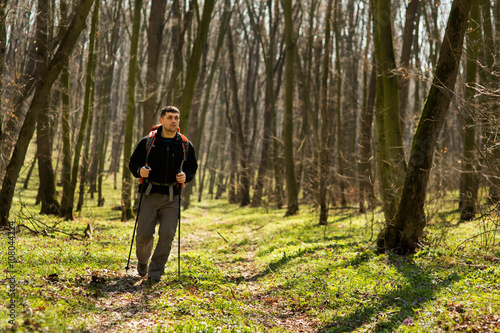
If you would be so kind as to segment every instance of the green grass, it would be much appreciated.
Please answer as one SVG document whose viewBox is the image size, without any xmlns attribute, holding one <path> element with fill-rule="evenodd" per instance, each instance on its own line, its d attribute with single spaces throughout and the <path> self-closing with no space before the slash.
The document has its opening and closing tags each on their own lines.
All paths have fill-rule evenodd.
<svg viewBox="0 0 500 333">
<path fill-rule="evenodd" d="M 99 208 L 88 198 L 86 208 L 71 222 L 39 215 L 33 199 L 36 190 L 21 191 L 14 205 L 12 219 L 29 226 L 36 220 L 67 233 L 48 232 L 48 236 L 34 235 L 22 227 L 15 241 L 16 255 L 19 261 L 16 265 L 16 315 L 17 331 L 77 332 L 125 331 L 172 332 L 297 332 L 300 328 L 305 332 L 430 332 L 452 331 L 500 332 L 500 237 L 494 233 L 481 233 L 494 227 L 499 218 L 490 217 L 470 222 L 458 222 L 459 213 L 443 204 L 434 212 L 428 212 L 430 217 L 425 243 L 416 255 L 405 257 L 374 253 L 374 242 L 383 214 L 358 215 L 346 210 L 332 210 L 328 227 L 318 227 L 318 213 L 303 205 L 297 216 L 283 218 L 285 211 L 238 207 L 223 200 L 205 200 L 182 212 L 181 277 L 177 271 L 177 239 L 167 266 L 167 273 L 159 284 L 149 288 L 142 286 L 135 270 L 135 256 L 132 270 L 125 269 L 134 221 L 119 222 L 120 212 L 110 208 L 120 203 L 116 193 L 108 189 L 106 207 Z M 0 291 L 0 328 L 8 329 L 9 282 L 4 279 Z M 94 226 L 93 240 L 77 240 L 67 235 L 76 232 L 80 237 L 89 222 Z M 2 266 L 8 262 L 7 238 L 2 236 L 1 258 Z"/>
</svg>

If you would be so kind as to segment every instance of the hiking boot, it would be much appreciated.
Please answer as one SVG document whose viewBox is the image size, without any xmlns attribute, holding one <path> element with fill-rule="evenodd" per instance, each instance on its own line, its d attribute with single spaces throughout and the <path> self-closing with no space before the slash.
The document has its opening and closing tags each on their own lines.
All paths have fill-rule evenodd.
<svg viewBox="0 0 500 333">
<path fill-rule="evenodd" d="M 147 286 L 151 286 L 159 283 L 160 281 L 160 279 L 159 279 L 148 277 L 147 280 L 146 280 L 141 284 Z"/>
<path fill-rule="evenodd" d="M 148 264 L 144 264 L 138 263 L 137 268 L 137 269 L 139 276 L 144 277 L 147 275 L 148 268 Z"/>
</svg>

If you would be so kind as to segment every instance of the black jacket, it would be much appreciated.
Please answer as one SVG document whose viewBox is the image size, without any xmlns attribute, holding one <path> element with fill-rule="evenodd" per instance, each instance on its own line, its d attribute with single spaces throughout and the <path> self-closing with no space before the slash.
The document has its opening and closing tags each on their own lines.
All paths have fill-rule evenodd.
<svg viewBox="0 0 500 333">
<path fill-rule="evenodd" d="M 176 175 L 180 170 L 181 164 L 184 158 L 183 140 L 178 132 L 172 142 L 168 142 L 161 137 L 162 127 L 158 127 L 156 136 L 147 158 L 147 164 L 151 169 L 149 176 L 146 180 L 152 182 L 153 186 L 150 193 L 161 193 L 168 194 L 168 186 L 165 184 L 171 184 L 176 182 Z M 135 178 L 140 178 L 139 169 L 146 165 L 147 148 L 148 136 L 145 136 L 137 145 L 130 159 L 129 168 Z M 187 147 L 187 158 L 182 167 L 183 171 L 186 175 L 186 183 L 193 179 L 198 167 L 194 146 L 190 141 L 186 143 Z M 174 195 L 179 193 L 178 187 L 174 187 Z M 147 181 L 142 184 L 147 186 Z"/>
</svg>

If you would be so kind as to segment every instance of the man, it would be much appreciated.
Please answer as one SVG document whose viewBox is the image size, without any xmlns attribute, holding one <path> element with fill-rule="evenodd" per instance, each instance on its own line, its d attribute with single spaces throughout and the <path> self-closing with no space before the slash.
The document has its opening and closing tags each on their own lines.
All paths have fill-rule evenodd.
<svg viewBox="0 0 500 333">
<path fill-rule="evenodd" d="M 161 110 L 159 121 L 159 127 L 147 136 L 141 139 L 130 158 L 129 169 L 136 178 L 142 177 L 140 191 L 144 191 L 138 218 L 136 238 L 136 254 L 138 261 L 137 270 L 141 277 L 148 276 L 148 283 L 158 283 L 164 273 L 165 265 L 168 259 L 176 232 L 180 206 L 179 197 L 181 186 L 193 179 L 198 167 L 194 148 L 192 143 L 178 133 L 180 113 L 176 107 L 168 106 Z M 151 258 L 156 224 L 158 224 L 158 242 Z M 150 256 L 151 260 L 148 268 Z"/>
</svg>

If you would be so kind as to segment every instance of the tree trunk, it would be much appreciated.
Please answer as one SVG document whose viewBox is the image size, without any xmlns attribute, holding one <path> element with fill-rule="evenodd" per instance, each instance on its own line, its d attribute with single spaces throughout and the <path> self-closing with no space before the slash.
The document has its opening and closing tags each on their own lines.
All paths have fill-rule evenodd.
<svg viewBox="0 0 500 333">
<path fill-rule="evenodd" d="M 103 115 L 102 124 L 103 131 L 99 149 L 99 155 L 98 178 L 97 182 L 98 200 L 98 205 L 99 207 L 104 205 L 104 200 L 102 190 L 104 171 L 104 165 L 109 134 L 108 112 L 109 113 L 108 109 L 111 104 L 111 98 L 112 86 L 115 70 L 115 56 L 119 45 L 117 42 L 119 30 L 118 25 L 119 9 L 123 0 L 118 0 L 116 3 L 113 15 L 113 26 L 111 34 L 111 39 L 108 50 L 108 56 L 111 61 L 109 61 L 106 68 L 106 72 L 103 85 L 102 98 L 103 101 L 102 106 L 102 111 Z"/>
<path fill-rule="evenodd" d="M 464 149 L 463 147 L 462 169 L 460 191 L 460 199 L 461 219 L 469 221 L 475 217 L 478 192 L 479 180 L 477 170 L 476 141 L 476 132 L 474 116 L 476 102 L 475 93 L 475 89 L 477 73 L 477 64 L 479 52 L 479 45 L 481 38 L 480 13 L 480 8 L 478 4 L 478 0 L 474 0 L 472 6 L 470 15 L 471 17 L 467 34 L 467 58 L 466 69 L 465 106 L 463 116 L 464 123 L 463 138 Z"/>
<path fill-rule="evenodd" d="M 403 43 L 401 51 L 400 64 L 400 70 L 403 72 L 398 75 L 399 89 L 399 100 L 400 122 L 401 130 L 403 139 L 405 139 L 408 131 L 408 125 L 405 120 L 410 118 L 408 117 L 409 113 L 407 109 L 409 90 L 410 76 L 408 72 L 410 69 L 410 60 L 413 41 L 415 22 L 420 1 L 409 1 L 406 10 L 406 17 L 403 35 Z"/>
<path fill-rule="evenodd" d="M 6 20 L 6 8 L 7 0 L 1 0 L 0 3 L 0 87 L 3 87 L 4 84 L 4 76 L 6 61 L 7 48 L 6 41 L 7 37 Z M 4 140 L 3 119 L 3 114 L 0 118 L 0 148 L 1 144 Z M 3 98 L 4 89 L 2 88 L 0 91 L 0 102 Z M 0 181 L 2 179 L 0 174 Z M 2 157 L 0 154 L 0 160 Z"/>
<path fill-rule="evenodd" d="M 294 48 L 296 47 L 293 36 L 293 28 L 292 7 L 291 0 L 282 0 L 282 4 L 284 12 L 285 24 L 285 41 L 286 45 L 285 66 L 285 86 L 284 109 L 283 139 L 284 145 L 285 166 L 287 199 L 287 210 L 284 216 L 289 216 L 297 214 L 299 208 L 298 203 L 298 192 L 295 171 L 294 149 L 293 140 L 293 112 L 294 78 Z"/>
<path fill-rule="evenodd" d="M 269 22 L 269 42 L 266 46 L 262 34 L 262 29 L 256 21 L 250 2 L 246 1 L 252 26 L 259 40 L 263 52 L 266 78 L 265 89 L 265 94 L 263 128 L 263 139 L 260 159 L 254 192 L 251 204 L 252 208 L 261 206 L 264 187 L 266 181 L 269 162 L 269 158 L 270 146 L 272 142 L 272 129 L 271 125 L 272 119 L 272 114 L 275 110 L 274 72 L 275 60 L 275 38 L 277 27 L 276 21 L 271 19 L 272 13 L 272 1 L 268 0 L 267 5 L 270 17 Z"/>
<path fill-rule="evenodd" d="M 238 184 L 239 184 L 237 193 L 239 194 L 238 201 L 242 207 L 250 204 L 250 192 L 249 169 L 247 157 L 247 139 L 244 134 L 242 114 L 238 94 L 236 76 L 236 71 L 235 52 L 231 30 L 227 30 L 227 34 L 229 59 L 229 78 L 232 91 L 232 96 L 234 115 L 231 120 L 233 123 L 233 129 L 235 133 L 236 142 L 238 143 L 239 151 L 238 155 L 240 162 L 240 177 Z"/>
<path fill-rule="evenodd" d="M 175 50 L 171 74 L 168 86 L 165 93 L 167 105 L 170 105 L 178 101 L 178 97 L 177 91 L 180 85 L 182 75 L 181 75 L 183 67 L 183 52 L 185 36 L 186 32 L 192 21 L 193 13 L 194 0 L 189 1 L 189 10 L 185 15 L 183 24 L 181 24 L 182 19 L 180 11 L 180 7 L 179 0 L 174 0 L 172 6 L 173 18 L 172 33 L 171 31 L 172 39 L 172 46 Z"/>
<path fill-rule="evenodd" d="M 52 164 L 52 143 L 50 119 L 49 96 L 48 94 L 43 101 L 37 123 L 37 155 L 39 171 L 39 197 L 41 204 L 41 214 L 58 214 L 60 206 L 57 200 L 54 174 Z M 36 40 L 37 50 L 36 55 L 37 65 L 46 68 L 48 63 L 48 31 L 49 9 L 49 0 L 39 0 L 36 18 L 37 31 L 36 34 Z"/>
<path fill-rule="evenodd" d="M 152 125 L 156 122 L 155 118 L 158 89 L 158 67 L 162 46 L 164 23 L 164 16 L 166 4 L 166 0 L 153 0 L 151 3 L 149 22 L 147 33 L 148 42 L 147 53 L 148 51 L 147 60 L 146 89 L 146 99 L 144 103 L 143 118 L 143 124 L 142 135 L 144 136 L 148 134 Z"/>
<path fill-rule="evenodd" d="M 344 177 L 345 173 L 344 168 L 344 161 L 346 160 L 344 156 L 343 138 L 344 128 L 343 116 L 342 97 L 342 81 L 341 56 L 340 52 L 341 46 L 338 19 L 341 14 L 340 7 L 338 0 L 336 0 L 335 7 L 336 14 L 333 28 L 335 37 L 335 66 L 336 84 L 337 132 L 337 143 L 338 151 L 337 149 L 338 175 L 339 187 L 341 207 L 346 207 L 347 203 L 345 192 L 345 184 Z"/>
<path fill-rule="evenodd" d="M 373 186 L 374 180 L 372 174 L 371 162 L 372 156 L 372 149 L 371 138 L 373 119 L 373 115 L 376 91 L 376 71 L 374 66 L 371 73 L 369 83 L 367 89 L 367 94 L 362 113 L 361 119 L 360 140 L 359 138 L 360 146 L 359 170 L 360 192 L 360 212 L 362 213 L 366 212 L 364 203 L 367 198 L 372 208 L 374 204 L 374 190 Z"/>
<path fill-rule="evenodd" d="M 181 132 L 187 132 L 187 128 L 189 124 L 190 118 L 191 106 L 194 94 L 196 83 L 197 82 L 200 68 L 200 60 L 202 56 L 205 43 L 206 43 L 211 20 L 212 13 L 215 5 L 215 0 L 206 0 L 204 3 L 201 21 L 198 26 L 196 37 L 191 53 L 186 73 L 186 79 L 183 92 L 180 101 L 180 111 L 182 115 L 182 121 L 180 125 Z"/>
<path fill-rule="evenodd" d="M 134 137 L 133 132 L 134 126 L 136 103 L 135 99 L 137 68 L 138 45 L 140 34 L 140 29 L 142 5 L 143 1 L 141 0 L 135 0 L 134 7 L 133 25 L 130 50 L 127 95 L 126 120 L 123 153 L 122 178 L 122 212 L 121 221 L 127 221 L 133 217 L 133 213 L 131 203 L 132 177 L 128 167 L 131 154 L 132 144 Z"/>
<path fill-rule="evenodd" d="M 0 143 L 0 181 L 3 181 L 6 172 L 6 168 L 20 133 L 20 127 L 24 119 L 24 104 L 32 94 L 36 83 L 35 78 L 40 77 L 43 73 L 43 66 L 36 66 L 36 44 L 29 36 L 29 41 L 26 46 L 28 50 L 19 69 L 19 74 L 14 79 L 14 88 L 9 102 L 6 100 L 10 98 L 3 93 L 3 99 L 6 103 L 2 107 L 2 115 L 4 119 L 3 132 Z M 13 64 L 17 61 L 14 59 L 5 59 Z M 17 52 L 14 51 L 13 57 L 18 57 Z M 22 22 L 23 24 L 28 25 L 28 22 Z"/>
<path fill-rule="evenodd" d="M 374 0 L 373 5 L 374 40 L 377 75 L 375 114 L 376 120 L 377 150 L 377 159 L 379 167 L 380 188 L 386 222 L 392 219 L 396 210 L 406 171 L 406 163 L 399 119 L 398 85 L 397 78 L 394 74 L 396 69 L 392 37 L 391 0 Z"/>
<path fill-rule="evenodd" d="M 321 117 L 322 121 L 321 132 L 321 141 L 319 167 L 319 196 L 320 212 L 319 225 L 327 225 L 328 214 L 329 206 L 328 207 L 327 191 L 329 183 L 328 180 L 330 165 L 330 154 L 331 120 L 331 115 L 329 114 L 328 101 L 328 78 L 330 71 L 330 42 L 331 36 L 330 32 L 331 28 L 331 16 L 333 0 L 328 0 L 325 24 L 325 37 L 324 46 L 323 73 L 321 83 Z M 340 108 L 340 104 L 336 107 Z"/>
<path fill-rule="evenodd" d="M 68 30 L 51 61 L 36 84 L 35 92 L 21 129 L 20 135 L 9 162 L 6 169 L 6 177 L 4 178 L 0 192 L 0 226 L 7 226 L 15 187 L 28 147 L 33 135 L 37 119 L 44 99 L 50 91 L 52 85 L 59 75 L 64 63 L 76 42 L 80 33 L 85 26 L 85 22 L 93 2 L 93 0 L 82 0 L 77 9 Z"/>
<path fill-rule="evenodd" d="M 100 0 L 97 0 L 94 7 L 94 11 L 92 21 L 93 22 L 90 34 L 89 43 L 89 52 L 86 73 L 86 79 L 84 101 L 83 112 L 73 157 L 71 176 L 71 182 L 69 189 L 67 201 L 65 201 L 66 205 L 61 207 L 61 214 L 68 220 L 73 220 L 74 201 L 80 163 L 81 152 L 85 136 L 89 116 L 91 96 L 91 89 L 93 80 L 94 60 L 94 54 L 95 32 L 94 22 L 98 22 L 96 18 L 94 18 L 98 13 Z"/>
<path fill-rule="evenodd" d="M 500 106 L 497 95 L 494 93 L 500 84 L 500 64 L 498 61 L 500 53 L 500 14 L 500 4 L 496 1 L 495 8 L 495 16 L 491 17 L 491 5 L 489 0 L 482 0 L 483 26 L 485 44 L 482 49 L 484 53 L 484 77 L 481 84 L 486 87 L 487 94 L 482 98 L 486 106 L 483 108 L 485 116 L 482 122 L 484 153 L 484 157 L 488 173 L 487 177 L 490 185 L 488 202 L 492 204 L 500 203 L 500 147 L 498 144 L 498 125 L 500 122 Z M 496 24 L 496 36 L 494 33 L 492 18 Z"/>
<path fill-rule="evenodd" d="M 434 150 L 449 106 L 451 93 L 454 89 L 461 56 L 464 36 L 466 30 L 469 11 L 473 2 L 469 0 L 454 0 L 451 9 L 440 53 L 433 83 L 428 94 L 416 132 L 414 136 L 408 169 L 399 206 L 395 216 L 380 233 L 377 240 L 378 251 L 393 251 L 403 254 L 414 252 L 417 248 L 426 224 L 424 208 L 426 189 L 432 164 Z"/>
<path fill-rule="evenodd" d="M 61 108 L 61 120 L 62 142 L 62 174 L 61 178 L 62 186 L 62 197 L 61 201 L 60 214 L 64 217 L 64 211 L 68 205 L 68 201 L 71 185 L 71 159 L 72 155 L 71 150 L 71 137 L 70 114 L 70 86 L 69 63 L 69 59 L 66 59 L 63 65 L 60 78 L 61 99 L 62 103 Z M 60 35 L 64 37 L 67 32 L 68 17 L 67 10 L 67 1 L 61 0 L 60 5 L 60 12 L 61 22 Z"/>
</svg>

